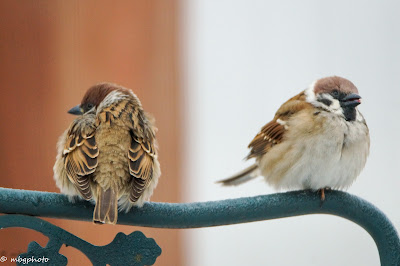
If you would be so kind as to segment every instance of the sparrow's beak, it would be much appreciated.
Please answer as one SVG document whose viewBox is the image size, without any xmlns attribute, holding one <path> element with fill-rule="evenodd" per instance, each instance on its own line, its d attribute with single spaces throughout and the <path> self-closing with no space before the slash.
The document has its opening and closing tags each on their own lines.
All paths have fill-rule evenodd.
<svg viewBox="0 0 400 266">
<path fill-rule="evenodd" d="M 358 95 L 353 93 L 348 95 L 341 100 L 343 106 L 348 107 L 353 107 L 353 108 L 361 104 L 361 96 Z"/>
<path fill-rule="evenodd" d="M 79 106 L 81 105 L 78 105 L 74 107 L 69 110 L 68 113 L 75 115 L 82 115 L 83 113 L 83 111 L 81 107 Z"/>
</svg>

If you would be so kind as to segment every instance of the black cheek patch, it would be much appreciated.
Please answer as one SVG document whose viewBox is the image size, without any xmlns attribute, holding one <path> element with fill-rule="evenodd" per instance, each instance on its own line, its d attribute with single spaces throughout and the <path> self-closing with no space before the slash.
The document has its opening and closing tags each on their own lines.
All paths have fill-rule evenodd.
<svg viewBox="0 0 400 266">
<path fill-rule="evenodd" d="M 330 106 L 332 103 L 332 101 L 328 99 L 324 98 L 317 100 L 319 101 L 326 105 L 326 106 Z"/>
</svg>

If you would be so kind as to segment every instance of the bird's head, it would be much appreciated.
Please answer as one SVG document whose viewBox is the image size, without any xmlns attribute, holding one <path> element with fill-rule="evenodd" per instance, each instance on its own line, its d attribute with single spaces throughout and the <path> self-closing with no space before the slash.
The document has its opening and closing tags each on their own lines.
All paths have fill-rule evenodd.
<svg viewBox="0 0 400 266">
<path fill-rule="evenodd" d="M 344 78 L 336 76 L 321 78 L 313 83 L 308 90 L 306 90 L 307 101 L 317 107 L 322 108 L 326 110 L 343 116 L 348 121 L 355 121 L 357 112 L 355 108 L 361 103 L 361 97 L 359 96 L 357 87 L 350 81 Z"/>
<path fill-rule="evenodd" d="M 122 89 L 123 88 L 119 86 L 111 83 L 101 83 L 93 86 L 89 88 L 82 99 L 81 104 L 78 105 L 72 108 L 67 112 L 74 115 L 82 115 L 90 111 L 96 111 L 100 104 L 106 97 L 108 95 L 113 91 Z"/>
</svg>

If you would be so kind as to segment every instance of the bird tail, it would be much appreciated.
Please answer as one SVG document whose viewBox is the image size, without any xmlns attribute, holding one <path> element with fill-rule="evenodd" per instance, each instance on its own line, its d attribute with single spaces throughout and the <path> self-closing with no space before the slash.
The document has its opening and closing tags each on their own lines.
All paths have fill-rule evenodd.
<svg viewBox="0 0 400 266">
<path fill-rule="evenodd" d="M 254 164 L 249 167 L 245 169 L 231 177 L 221 180 L 220 180 L 215 183 L 219 183 L 225 186 L 233 186 L 240 185 L 257 177 L 257 166 L 258 165 Z"/>
<path fill-rule="evenodd" d="M 118 199 L 116 191 L 114 188 L 110 187 L 106 190 L 105 190 L 99 186 L 97 188 L 97 199 L 94 211 L 93 218 L 93 222 L 103 224 L 105 223 L 110 224 L 116 224 L 118 217 Z"/>
</svg>

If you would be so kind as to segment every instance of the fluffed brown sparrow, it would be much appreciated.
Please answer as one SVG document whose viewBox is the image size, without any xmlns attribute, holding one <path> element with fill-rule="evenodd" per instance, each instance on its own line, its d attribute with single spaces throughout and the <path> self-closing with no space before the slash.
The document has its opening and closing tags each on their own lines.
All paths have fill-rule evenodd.
<svg viewBox="0 0 400 266">
<path fill-rule="evenodd" d="M 238 185 L 262 175 L 268 183 L 278 190 L 283 189 L 293 190 L 298 189 L 321 190 L 321 200 L 325 199 L 324 188 L 344 189 L 350 186 L 364 167 L 369 153 L 370 142 L 369 131 L 364 118 L 356 107 L 361 103 L 356 86 L 348 80 L 337 76 L 318 79 L 307 89 L 287 101 L 278 109 L 273 120 L 266 124 L 249 144 L 250 152 L 246 159 L 256 158 L 254 164 L 233 176 L 218 182 L 224 185 Z"/>
<path fill-rule="evenodd" d="M 96 202 L 92 221 L 99 223 L 117 224 L 118 206 L 121 210 L 128 211 L 134 205 L 141 207 L 151 196 L 161 174 L 157 154 L 156 129 L 154 125 L 154 119 L 144 111 L 140 102 L 136 95 L 130 90 L 118 85 L 109 83 L 102 83 L 90 87 L 82 99 L 82 103 L 67 112 L 78 116 L 61 136 L 58 143 L 58 152 L 54 169 L 54 178 L 59 189 L 72 200 L 75 196 Z"/>
</svg>

